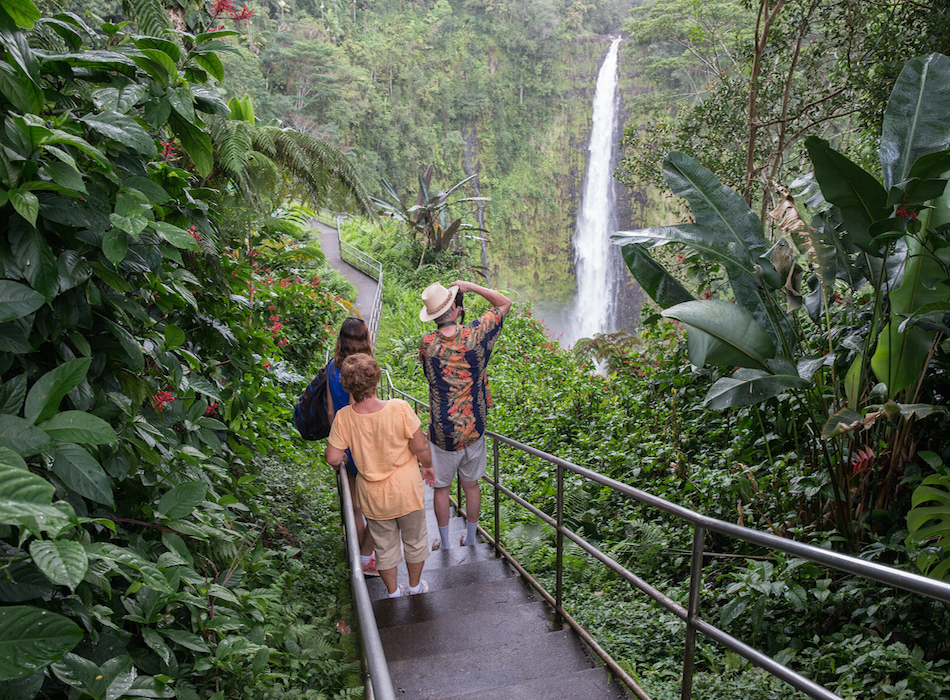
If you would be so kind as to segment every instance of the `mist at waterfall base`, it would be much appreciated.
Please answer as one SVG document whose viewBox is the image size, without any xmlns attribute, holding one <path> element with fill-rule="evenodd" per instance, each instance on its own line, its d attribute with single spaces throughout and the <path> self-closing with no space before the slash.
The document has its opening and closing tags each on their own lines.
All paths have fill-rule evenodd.
<svg viewBox="0 0 950 700">
<path fill-rule="evenodd" d="M 621 327 L 631 328 L 636 322 L 636 313 L 630 317 L 626 296 L 626 270 L 620 249 L 610 243 L 609 237 L 617 228 L 615 181 L 613 175 L 616 163 L 618 124 L 618 38 L 613 40 L 598 74 L 593 103 L 588 163 L 573 238 L 575 254 L 574 265 L 577 287 L 572 304 L 568 307 L 556 307 L 542 302 L 534 304 L 534 316 L 543 320 L 552 338 L 558 340 L 562 347 L 571 348 L 579 339 L 592 337 L 598 333 L 611 332 Z"/>
</svg>

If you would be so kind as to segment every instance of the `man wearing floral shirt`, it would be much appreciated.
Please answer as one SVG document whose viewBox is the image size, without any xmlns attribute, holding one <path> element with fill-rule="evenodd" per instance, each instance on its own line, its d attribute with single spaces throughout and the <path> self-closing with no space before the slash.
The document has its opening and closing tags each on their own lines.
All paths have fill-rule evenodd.
<svg viewBox="0 0 950 700">
<path fill-rule="evenodd" d="M 440 534 L 432 549 L 449 548 L 449 496 L 451 484 L 457 471 L 465 497 L 467 531 L 460 544 L 474 546 L 481 499 L 479 480 L 487 473 L 487 451 L 484 435 L 491 398 L 486 369 L 497 338 L 512 302 L 500 293 L 460 279 L 447 289 L 440 283 L 431 284 L 422 294 L 424 305 L 420 312 L 420 319 L 425 322 L 434 321 L 437 327 L 435 331 L 424 336 L 420 342 L 419 356 L 429 387 L 430 418 L 428 436 L 436 477 L 434 496 L 434 508 Z M 493 306 L 484 315 L 464 326 L 463 292 L 473 292 L 485 298 Z"/>
</svg>

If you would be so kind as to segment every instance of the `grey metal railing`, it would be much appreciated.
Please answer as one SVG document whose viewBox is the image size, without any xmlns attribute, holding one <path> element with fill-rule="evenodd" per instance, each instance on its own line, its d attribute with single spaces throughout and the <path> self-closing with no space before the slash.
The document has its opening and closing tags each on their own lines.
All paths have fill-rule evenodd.
<svg viewBox="0 0 950 700">
<path fill-rule="evenodd" d="M 367 321 L 368 328 L 372 345 L 376 345 L 379 329 L 382 307 L 383 271 L 382 263 L 342 239 L 341 232 L 341 223 L 347 217 L 341 214 L 336 216 L 336 227 L 340 250 L 341 259 L 352 265 L 377 281 L 377 284 L 371 308 L 370 317 Z"/>
<path fill-rule="evenodd" d="M 368 700 L 395 700 L 396 696 L 389 671 L 361 564 L 359 539 L 357 535 L 356 524 L 352 506 L 353 502 L 345 469 L 338 469 L 338 484 L 341 513 L 344 523 L 348 559 L 350 566 L 350 580 L 356 611 L 366 679 L 364 697 Z"/>
<path fill-rule="evenodd" d="M 493 476 L 484 479 L 494 487 L 494 521 L 492 535 L 479 526 L 481 533 L 555 609 L 556 614 L 573 628 L 604 661 L 607 666 L 640 700 L 651 700 L 649 696 L 636 682 L 563 607 L 563 559 L 564 537 L 570 540 L 686 623 L 681 699 L 691 699 L 696 636 L 699 632 L 752 662 L 810 697 L 822 700 L 842 700 L 838 695 L 736 638 L 700 617 L 700 597 L 706 532 L 710 531 L 807 560 L 831 568 L 925 596 L 946 603 L 950 603 L 950 584 L 940 581 L 708 517 L 603 475 L 488 430 L 485 435 L 492 441 Z M 687 522 L 694 527 L 687 608 L 682 606 L 564 526 L 564 472 L 571 472 Z M 499 526 L 501 494 L 518 504 L 556 530 L 556 581 L 553 595 L 501 545 Z M 555 517 L 548 515 L 502 485 L 499 470 L 499 454 L 500 444 L 549 462 L 556 468 L 557 492 Z M 396 388 L 387 372 L 389 396 L 400 396 L 423 411 L 429 409 L 425 403 Z"/>
</svg>

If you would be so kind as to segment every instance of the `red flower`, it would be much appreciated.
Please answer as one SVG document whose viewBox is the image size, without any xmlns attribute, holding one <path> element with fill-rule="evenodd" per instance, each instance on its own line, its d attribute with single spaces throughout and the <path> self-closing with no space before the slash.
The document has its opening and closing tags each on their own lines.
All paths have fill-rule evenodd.
<svg viewBox="0 0 950 700">
<path fill-rule="evenodd" d="M 219 406 L 219 402 L 214 402 L 205 408 L 204 412 L 207 417 L 216 413 Z"/>
<path fill-rule="evenodd" d="M 212 14 L 215 19 L 222 14 L 233 15 L 235 11 L 233 5 L 233 0 L 214 0 L 211 10 Z"/>
<path fill-rule="evenodd" d="M 196 226 L 193 225 L 187 229 L 187 232 L 193 237 L 196 242 L 201 243 L 201 235 Z"/>
<path fill-rule="evenodd" d="M 170 404 L 175 400 L 173 395 L 169 391 L 164 391 L 156 394 L 150 398 L 150 402 L 153 409 L 161 413 L 169 403 Z"/>
<path fill-rule="evenodd" d="M 897 216 L 905 220 L 912 221 L 917 221 L 918 212 L 902 204 L 895 212 Z"/>
<path fill-rule="evenodd" d="M 255 15 L 245 4 L 240 11 L 231 10 L 230 14 L 230 18 L 237 23 L 245 22 Z"/>
<path fill-rule="evenodd" d="M 165 141 L 160 141 L 162 148 L 161 156 L 166 159 L 171 159 L 177 157 L 177 147 L 174 143 Z"/>
</svg>

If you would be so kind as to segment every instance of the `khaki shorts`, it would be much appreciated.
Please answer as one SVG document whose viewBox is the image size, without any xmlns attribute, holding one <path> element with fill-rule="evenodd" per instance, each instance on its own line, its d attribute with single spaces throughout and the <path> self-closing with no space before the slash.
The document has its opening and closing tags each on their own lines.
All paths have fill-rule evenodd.
<svg viewBox="0 0 950 700">
<path fill-rule="evenodd" d="M 429 545 L 424 508 L 400 517 L 387 520 L 372 520 L 367 517 L 367 525 L 374 539 L 378 569 L 384 570 L 396 567 L 403 559 L 402 549 L 405 549 L 405 560 L 409 563 L 418 563 L 426 560 L 429 554 Z M 399 547 L 401 538 L 403 548 Z"/>
<path fill-rule="evenodd" d="M 434 471 L 436 476 L 435 488 L 450 487 L 457 471 L 461 480 L 471 482 L 476 482 L 487 474 L 487 450 L 485 437 L 483 436 L 473 444 L 455 451 L 446 451 L 429 442 Z"/>
</svg>

